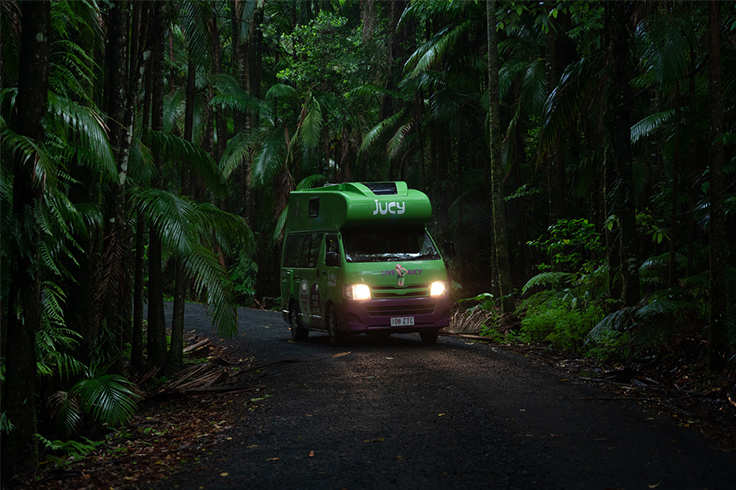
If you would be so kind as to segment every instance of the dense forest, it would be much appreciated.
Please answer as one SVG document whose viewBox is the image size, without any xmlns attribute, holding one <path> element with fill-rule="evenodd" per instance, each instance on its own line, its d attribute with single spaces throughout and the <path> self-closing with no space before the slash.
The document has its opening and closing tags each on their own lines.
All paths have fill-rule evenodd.
<svg viewBox="0 0 736 490">
<path fill-rule="evenodd" d="M 734 367 L 736 161 L 736 3 L 671 1 L 566 2 L 382 0 L 83 0 L 0 1 L 0 96 L 2 260 L 2 477 L 35 471 L 40 447 L 96 424 L 116 425 L 135 411 L 134 372 L 172 372 L 182 366 L 185 301 L 206 302 L 220 336 L 237 332 L 237 305 L 270 307 L 277 296 L 284 211 L 291 190 L 338 182 L 401 180 L 431 196 L 435 220 L 430 229 L 438 242 L 453 242 L 456 254 L 447 260 L 457 303 L 491 313 L 480 332 L 613 359 L 650 353 L 706 364 L 715 374 Z M 521 326 L 511 332 L 495 327 L 505 314 L 517 317 Z M 164 298 L 174 302 L 173 323 L 164 325 Z"/>
</svg>

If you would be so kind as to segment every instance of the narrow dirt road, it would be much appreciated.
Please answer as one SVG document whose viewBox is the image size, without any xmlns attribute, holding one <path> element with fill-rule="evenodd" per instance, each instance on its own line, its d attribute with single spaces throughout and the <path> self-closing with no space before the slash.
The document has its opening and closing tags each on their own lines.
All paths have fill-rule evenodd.
<svg viewBox="0 0 736 490">
<path fill-rule="evenodd" d="M 241 407 L 240 420 L 230 436 L 197 462 L 157 487 L 196 489 L 450 489 L 733 489 L 736 485 L 736 455 L 721 450 L 695 430 L 676 426 L 670 417 L 662 416 L 604 390 L 495 347 L 441 337 L 435 346 L 422 345 L 417 334 L 378 339 L 357 336 L 344 349 L 330 347 L 326 334 L 314 333 L 304 343 L 292 343 L 289 331 L 278 313 L 240 310 L 241 332 L 236 339 L 224 343 L 233 357 L 255 357 L 255 365 L 275 364 L 262 369 L 266 397 Z M 188 304 L 186 328 L 213 336 L 202 307 Z"/>
</svg>

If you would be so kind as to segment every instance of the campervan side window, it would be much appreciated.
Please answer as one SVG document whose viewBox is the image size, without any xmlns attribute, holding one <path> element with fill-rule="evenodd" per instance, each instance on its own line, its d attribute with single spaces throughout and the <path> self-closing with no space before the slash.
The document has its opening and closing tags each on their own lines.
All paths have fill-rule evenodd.
<svg viewBox="0 0 736 490">
<path fill-rule="evenodd" d="M 297 268 L 311 268 L 316 267 L 322 235 L 321 233 L 296 233 L 287 235 L 285 239 L 284 252 L 284 267 Z"/>
<path fill-rule="evenodd" d="M 308 216 L 309 218 L 313 218 L 318 217 L 319 213 L 319 197 L 312 197 L 309 201 Z"/>
</svg>

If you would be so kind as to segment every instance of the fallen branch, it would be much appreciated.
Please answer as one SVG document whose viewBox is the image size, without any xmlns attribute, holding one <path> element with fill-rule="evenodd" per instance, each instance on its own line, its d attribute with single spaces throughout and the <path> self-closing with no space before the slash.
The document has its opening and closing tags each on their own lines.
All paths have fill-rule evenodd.
<svg viewBox="0 0 736 490">
<path fill-rule="evenodd" d="M 440 335 L 451 337 L 467 339 L 480 341 L 491 342 L 492 340 L 491 338 L 478 335 L 470 334 L 462 334 L 443 331 L 439 331 Z"/>
<path fill-rule="evenodd" d="M 202 346 L 207 344 L 211 341 L 207 338 L 205 338 L 205 339 L 201 341 L 186 347 L 183 349 L 183 353 L 187 353 L 197 349 Z"/>
</svg>

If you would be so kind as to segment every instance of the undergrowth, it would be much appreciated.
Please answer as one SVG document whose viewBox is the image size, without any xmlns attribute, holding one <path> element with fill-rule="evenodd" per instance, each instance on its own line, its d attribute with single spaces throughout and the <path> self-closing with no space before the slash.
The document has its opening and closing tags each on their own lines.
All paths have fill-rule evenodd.
<svg viewBox="0 0 736 490">
<path fill-rule="evenodd" d="M 527 244 L 539 249 L 550 258 L 550 263 L 539 267 L 539 273 L 527 281 L 521 292 L 522 299 L 513 315 L 518 321 L 508 322 L 500 313 L 499 302 L 489 294 L 479 295 L 460 304 L 469 307 L 455 314 L 452 324 L 455 332 L 469 331 L 484 336 L 495 342 L 541 343 L 553 350 L 609 361 L 624 362 L 639 358 L 665 365 L 685 366 L 703 362 L 707 358 L 708 326 L 709 313 L 706 300 L 707 277 L 696 276 L 688 278 L 675 287 L 666 287 L 667 256 L 656 256 L 645 260 L 639 270 L 644 298 L 634 307 L 624 307 L 608 295 L 609 271 L 601 255 L 600 237 L 590 222 L 582 220 L 561 220 L 549 229 L 543 237 Z M 731 320 L 730 339 L 736 338 L 736 329 Z M 727 313 L 729 319 L 736 317 L 732 305 Z M 736 355 L 729 362 L 736 362 Z M 678 254 L 675 260 L 683 260 Z"/>
</svg>

